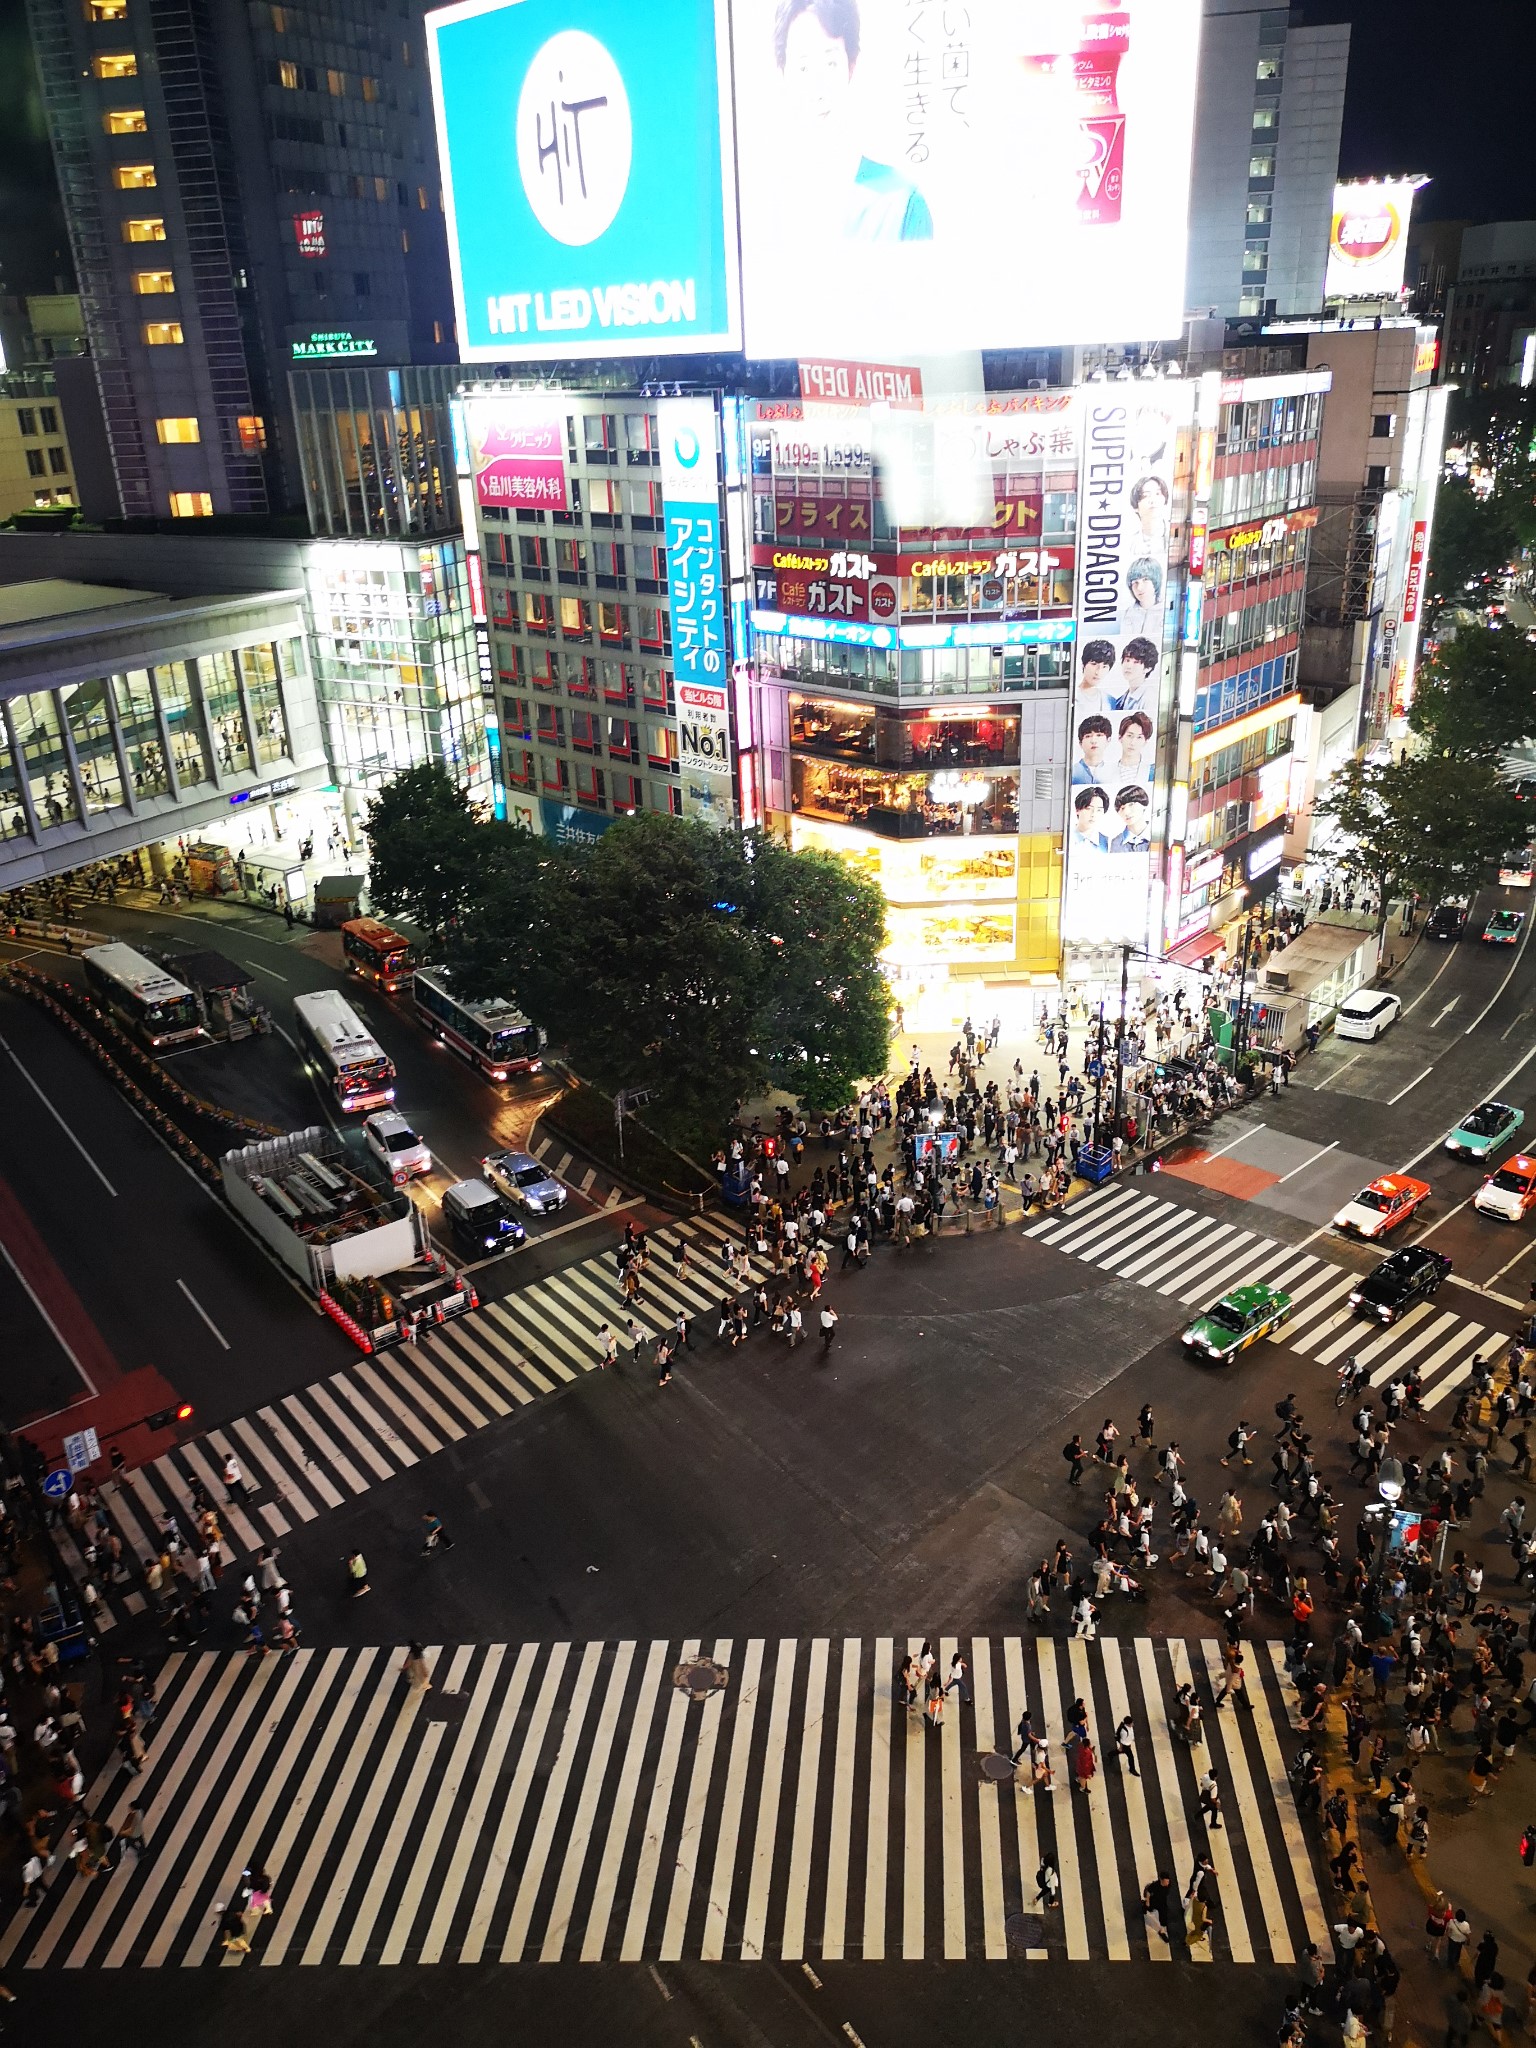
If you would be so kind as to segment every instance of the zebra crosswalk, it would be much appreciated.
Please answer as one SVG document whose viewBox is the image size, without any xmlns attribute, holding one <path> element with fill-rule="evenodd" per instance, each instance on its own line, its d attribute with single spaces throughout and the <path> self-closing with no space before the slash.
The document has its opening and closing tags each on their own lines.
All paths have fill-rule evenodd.
<svg viewBox="0 0 1536 2048">
<path fill-rule="evenodd" d="M 1290 1730 L 1281 1662 L 1246 1650 L 1252 1712 L 1213 1709 L 1221 1656 L 1214 1640 L 946 1638 L 934 1644 L 942 1664 L 964 1652 L 972 1698 L 950 1693 L 939 1726 L 902 1707 L 892 1682 L 908 1638 L 459 1645 L 429 1650 L 435 1689 L 414 1694 L 401 1674 L 402 1648 L 305 1650 L 259 1663 L 212 1653 L 169 1657 L 148 1762 L 138 1779 L 109 1767 L 87 1800 L 91 1812 L 117 1826 L 133 1800 L 146 1814 L 148 1854 L 96 1879 L 59 1866 L 37 1907 L 18 1911 L 0 1936 L 0 1964 L 26 1968 L 196 1967 L 217 1962 L 216 1913 L 244 1869 L 266 1869 L 275 1898 L 247 1957 L 224 1955 L 224 1966 L 806 1959 L 1168 1960 L 1170 1952 L 1142 1917 L 1141 1888 L 1162 1869 L 1184 1890 L 1198 1856 L 1211 1857 L 1215 1933 L 1195 1961 L 1292 1963 L 1307 1940 L 1328 1947 L 1329 1925 L 1285 1770 Z M 1035 1790 L 1006 1763 L 1026 1703 L 1056 1765 L 1055 1790 Z M 1085 1702 L 1102 1769 L 1087 1795 L 1074 1791 L 1062 1737 L 1074 1701 Z M 1169 1705 L 1186 1680 L 1205 1698 L 1206 1745 L 1192 1751 L 1173 1731 Z M 1208 1828 L 1196 1787 L 1208 1765 L 1219 1780 L 1226 1827 Z M 1061 1875 L 1060 1909 L 1040 1912 L 1036 1871 L 1048 1857 Z M 1116 1765 L 1112 1731 L 1131 1714 L 1138 1776 Z"/>
<path fill-rule="evenodd" d="M 1334 1365 L 1351 1354 L 1368 1366 L 1375 1387 L 1412 1365 L 1425 1383 L 1424 1409 L 1434 1408 L 1468 1379 L 1478 1355 L 1504 1342 L 1498 1331 L 1422 1300 L 1385 1330 L 1357 1318 L 1347 1299 L 1360 1275 L 1298 1247 L 1148 1194 L 1123 1181 L 1095 1192 L 1066 1211 L 1027 1226 L 1025 1235 L 1187 1305 L 1209 1302 L 1237 1283 L 1257 1282 L 1279 1287 L 1292 1297 L 1293 1312 L 1276 1341 L 1322 1365 Z"/>
<path fill-rule="evenodd" d="M 726 1223 L 706 1215 L 650 1235 L 651 1254 L 638 1303 L 624 1302 L 612 1253 L 591 1256 L 443 1325 L 414 1344 L 355 1360 L 327 1378 L 178 1446 L 102 1490 L 102 1507 L 132 1557 L 142 1562 L 161 1548 L 160 1521 L 170 1512 L 194 1530 L 193 1482 L 200 1484 L 218 1506 L 226 1563 L 252 1555 L 297 1527 L 598 1368 L 602 1354 L 597 1334 L 606 1321 L 628 1348 L 624 1319 L 631 1314 L 650 1339 L 673 1325 L 678 1314 L 712 1319 L 724 1292 L 735 1293 L 720 1258 L 737 1237 Z M 222 1469 L 232 1454 L 241 1468 L 250 1494 L 227 1505 Z M 129 1614 L 143 1611 L 144 1594 L 107 1587 L 108 1606 Z M 747 1269 L 755 1280 L 770 1274 L 768 1262 L 754 1260 Z M 681 1244 L 689 1250 L 686 1264 L 673 1256 Z"/>
</svg>

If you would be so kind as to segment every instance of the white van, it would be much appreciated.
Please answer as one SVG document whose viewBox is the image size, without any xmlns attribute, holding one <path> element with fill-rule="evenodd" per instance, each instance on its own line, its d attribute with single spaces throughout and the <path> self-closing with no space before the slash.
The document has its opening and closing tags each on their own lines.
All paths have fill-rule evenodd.
<svg viewBox="0 0 1536 2048">
<path fill-rule="evenodd" d="M 1395 1021 L 1402 1009 L 1401 999 L 1388 991 L 1362 988 L 1353 993 L 1340 1005 L 1335 1018 L 1335 1036 L 1342 1039 L 1373 1041 Z"/>
</svg>

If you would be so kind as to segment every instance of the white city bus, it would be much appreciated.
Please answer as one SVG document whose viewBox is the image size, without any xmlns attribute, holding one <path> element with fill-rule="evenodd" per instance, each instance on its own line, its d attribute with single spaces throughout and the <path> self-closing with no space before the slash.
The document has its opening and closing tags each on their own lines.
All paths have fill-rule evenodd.
<svg viewBox="0 0 1536 2048">
<path fill-rule="evenodd" d="M 390 1103 L 395 1099 L 396 1069 L 338 990 L 325 990 L 295 997 L 294 1008 L 301 1029 L 315 1053 L 343 1111 L 371 1110 Z"/>
<path fill-rule="evenodd" d="M 121 942 L 86 949 L 82 955 L 87 979 L 95 996 L 150 1049 L 180 1046 L 206 1040 L 209 1035 L 201 1022 L 197 1000 L 193 992 L 155 963 Z"/>
<path fill-rule="evenodd" d="M 545 1034 L 512 1005 L 499 999 L 469 1000 L 451 992 L 449 971 L 441 966 L 417 967 L 412 987 L 419 1016 L 433 1036 L 448 1044 L 492 1080 L 503 1081 L 513 1074 L 539 1071 Z"/>
</svg>

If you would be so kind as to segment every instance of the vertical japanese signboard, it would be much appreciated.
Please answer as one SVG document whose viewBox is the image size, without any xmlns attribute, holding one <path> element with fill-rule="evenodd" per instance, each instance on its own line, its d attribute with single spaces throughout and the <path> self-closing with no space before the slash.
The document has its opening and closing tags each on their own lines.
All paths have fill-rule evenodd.
<svg viewBox="0 0 1536 2048">
<path fill-rule="evenodd" d="M 726 635 L 715 407 L 709 398 L 662 400 L 658 406 L 673 670 L 684 812 L 720 819 L 722 805 L 728 812 L 732 766 L 729 733 L 729 666 Z"/>
</svg>

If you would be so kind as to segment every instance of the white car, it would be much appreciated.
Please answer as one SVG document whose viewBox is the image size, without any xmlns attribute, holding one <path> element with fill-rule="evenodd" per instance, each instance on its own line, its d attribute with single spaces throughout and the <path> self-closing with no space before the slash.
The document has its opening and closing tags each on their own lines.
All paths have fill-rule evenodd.
<svg viewBox="0 0 1536 2048">
<path fill-rule="evenodd" d="M 1334 1029 L 1336 1038 L 1373 1041 L 1396 1020 L 1402 1009 L 1401 999 L 1390 992 L 1363 987 L 1347 998 L 1336 1011 Z"/>
<path fill-rule="evenodd" d="M 362 1128 L 367 1146 L 386 1168 L 396 1186 L 402 1185 L 412 1177 L 429 1173 L 432 1168 L 432 1156 L 429 1148 L 399 1112 L 385 1109 L 367 1117 Z"/>
</svg>

